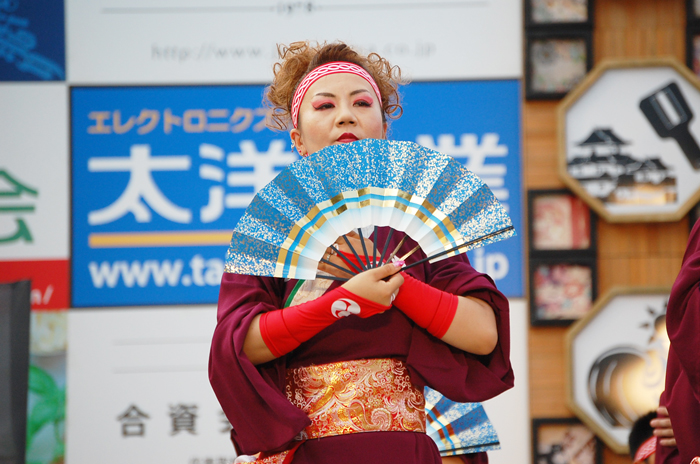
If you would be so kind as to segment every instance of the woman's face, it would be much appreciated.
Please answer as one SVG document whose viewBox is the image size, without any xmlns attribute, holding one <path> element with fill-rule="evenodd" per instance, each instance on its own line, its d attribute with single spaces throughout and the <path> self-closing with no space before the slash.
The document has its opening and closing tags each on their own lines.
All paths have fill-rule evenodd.
<svg viewBox="0 0 700 464">
<path fill-rule="evenodd" d="M 306 156 L 330 145 L 342 143 L 347 143 L 366 138 L 385 138 L 387 125 L 383 122 L 381 103 L 369 83 L 362 77 L 347 73 L 337 73 L 322 77 L 308 89 L 300 106 L 298 128 L 293 129 L 290 133 L 293 142 L 302 156 Z"/>
</svg>

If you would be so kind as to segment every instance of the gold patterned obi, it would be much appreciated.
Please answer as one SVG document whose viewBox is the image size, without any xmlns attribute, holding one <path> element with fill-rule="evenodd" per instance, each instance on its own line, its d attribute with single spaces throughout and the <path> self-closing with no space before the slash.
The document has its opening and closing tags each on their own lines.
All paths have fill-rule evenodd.
<svg viewBox="0 0 700 464">
<path fill-rule="evenodd" d="M 425 432 L 425 400 L 422 392 L 412 384 L 407 368 L 402 361 L 391 359 L 370 359 L 339 362 L 291 369 L 287 370 L 286 395 L 292 403 L 307 414 L 312 423 L 299 434 L 297 440 L 305 440 L 338 435 L 376 431 L 398 431 Z"/>
</svg>

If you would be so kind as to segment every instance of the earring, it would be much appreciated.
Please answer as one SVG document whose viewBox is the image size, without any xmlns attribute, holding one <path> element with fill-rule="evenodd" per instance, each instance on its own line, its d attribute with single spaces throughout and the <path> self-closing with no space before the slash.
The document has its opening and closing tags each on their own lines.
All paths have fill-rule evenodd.
<svg viewBox="0 0 700 464">
<path fill-rule="evenodd" d="M 295 144 L 293 140 L 291 142 L 291 147 L 292 151 L 296 151 L 297 152 L 299 156 L 303 157 L 304 156 L 299 149 Z"/>
</svg>

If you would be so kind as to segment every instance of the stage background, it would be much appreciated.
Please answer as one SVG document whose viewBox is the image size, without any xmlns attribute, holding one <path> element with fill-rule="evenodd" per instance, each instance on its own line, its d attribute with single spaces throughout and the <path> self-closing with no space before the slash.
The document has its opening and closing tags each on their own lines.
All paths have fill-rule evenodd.
<svg viewBox="0 0 700 464">
<path fill-rule="evenodd" d="M 12 32 L 14 48 L 8 47 L 8 36 L 0 36 L 0 164 L 0 279 L 7 282 L 32 277 L 33 363 L 47 375 L 36 374 L 49 387 L 30 394 L 30 406 L 40 403 L 50 408 L 49 420 L 40 423 L 27 457 L 30 462 L 51 462 L 63 456 L 63 442 L 54 440 L 56 429 L 62 438 L 65 406 L 66 311 L 69 306 L 69 267 L 71 230 L 69 133 L 70 87 L 144 85 L 199 85 L 266 84 L 275 43 L 306 38 L 344 38 L 378 50 L 404 69 L 415 82 L 520 80 L 523 67 L 521 2 L 488 0 L 444 2 L 429 10 L 426 2 L 402 2 L 403 12 L 390 2 L 369 4 L 358 22 L 350 15 L 362 7 L 330 2 L 237 2 L 234 8 L 227 2 L 168 2 L 169 10 L 154 2 L 137 11 L 127 2 L 66 1 L 62 18 L 60 0 L 23 0 L 0 3 L 0 23 Z M 685 0 L 595 0 L 593 35 L 594 59 L 670 56 L 685 62 Z M 670 286 L 678 271 L 688 235 L 688 219 L 673 224 L 598 224 L 598 262 L 600 294 L 617 285 Z M 523 321 L 527 333 L 528 375 L 519 375 L 514 392 L 529 392 L 529 400 L 516 410 L 526 418 L 501 426 L 496 413 L 486 406 L 500 431 L 512 426 L 523 439 L 529 436 L 528 417 L 572 417 L 565 398 L 566 368 L 563 344 L 566 327 L 530 327 Z M 522 104 L 522 181 L 524 189 L 564 188 L 557 175 L 556 115 L 557 101 L 526 101 Z M 492 462 L 530 463 L 529 444 L 502 458 L 492 452 Z M 312 21 L 323 17 L 313 7 L 335 7 L 332 23 Z M 606 464 L 629 463 L 630 458 L 604 450 Z M 449 108 L 450 98 L 433 103 L 435 108 Z M 79 310 L 99 315 L 102 308 Z M 137 311 L 141 315 L 159 308 L 153 307 Z M 158 459 L 156 454 L 146 454 L 145 459 Z M 49 3 L 60 8 L 49 13 Z M 121 427 L 115 416 L 112 425 Z"/>
<path fill-rule="evenodd" d="M 528 384 L 523 264 L 523 212 L 521 134 L 521 3 L 516 0 L 451 0 L 437 4 L 412 0 L 358 5 L 338 0 L 301 2 L 191 1 L 148 2 L 60 0 L 1 2 L 0 71 L 0 281 L 32 279 L 32 368 L 30 377 L 28 462 L 80 464 L 108 458 L 130 463 L 172 461 L 170 452 L 187 464 L 227 462 L 234 456 L 206 379 L 206 355 L 225 244 L 247 198 L 293 158 L 287 135 L 265 129 L 260 101 L 276 55 L 276 44 L 302 39 L 343 40 L 367 51 L 376 51 L 400 67 L 411 83 L 403 89 L 406 115 L 392 126 L 391 138 L 415 141 L 452 155 L 483 177 L 510 211 L 520 235 L 504 243 L 469 254 L 476 267 L 492 274 L 513 303 L 513 359 L 518 380 L 515 389 L 485 405 L 503 441 L 503 450 L 491 453 L 491 463 L 520 462 L 529 454 Z M 172 247 L 154 247 L 147 241 L 153 235 L 177 240 Z M 135 190 L 137 200 L 126 200 Z"/>
</svg>

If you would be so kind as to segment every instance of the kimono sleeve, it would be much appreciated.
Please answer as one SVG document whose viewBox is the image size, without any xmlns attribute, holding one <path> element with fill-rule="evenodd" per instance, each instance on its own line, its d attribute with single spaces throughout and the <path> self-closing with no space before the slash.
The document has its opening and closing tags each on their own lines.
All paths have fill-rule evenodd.
<svg viewBox="0 0 700 464">
<path fill-rule="evenodd" d="M 254 454 L 260 451 L 272 451 L 283 449 L 309 422 L 308 417 L 288 401 L 283 391 L 285 383 L 286 370 L 284 357 L 256 366 L 251 363 L 243 352 L 243 343 L 253 318 L 264 312 L 281 308 L 284 289 L 284 280 L 224 273 L 222 280 L 218 305 L 217 324 L 213 336 L 209 362 L 209 380 L 224 412 L 233 427 L 231 437 L 238 453 Z"/>
<path fill-rule="evenodd" d="M 666 316 L 666 326 L 670 341 L 670 345 L 666 373 L 666 387 L 660 398 L 660 404 L 667 407 L 672 424 L 677 446 L 673 447 L 657 446 L 656 463 L 687 463 L 696 455 L 700 441 L 700 358 L 697 354 L 700 350 L 700 291 L 700 220 L 692 230 L 680 272 L 674 283 L 669 299 Z"/>
<path fill-rule="evenodd" d="M 668 333 L 671 344 L 693 391 L 695 401 L 700 402 L 700 351 L 700 297 L 700 221 L 698 221 L 693 228 L 679 274 L 674 283 L 668 303 L 666 320 Z"/>
<path fill-rule="evenodd" d="M 478 298 L 489 304 L 495 312 L 498 335 L 498 342 L 493 352 L 485 356 L 474 355 L 455 348 L 441 341 L 419 328 L 414 329 L 409 355 L 408 363 L 426 384 L 439 391 L 454 401 L 465 402 L 480 402 L 491 398 L 514 386 L 514 376 L 510 361 L 510 342 L 509 303 L 505 296 L 498 290 L 490 277 L 473 269 L 465 253 L 424 267 L 420 271 L 416 268 L 414 276 L 441 290 L 462 296 L 470 296 Z"/>
</svg>

